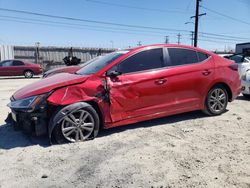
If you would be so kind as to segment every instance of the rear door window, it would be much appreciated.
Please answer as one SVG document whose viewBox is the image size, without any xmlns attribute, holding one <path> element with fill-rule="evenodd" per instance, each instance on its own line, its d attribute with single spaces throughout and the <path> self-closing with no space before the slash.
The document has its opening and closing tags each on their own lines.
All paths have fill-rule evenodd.
<svg viewBox="0 0 250 188">
<path fill-rule="evenodd" d="M 21 61 L 15 61 L 17 60 L 13 61 L 13 66 L 21 66 L 25 64 Z"/>
<path fill-rule="evenodd" d="M 198 57 L 196 51 L 187 49 L 177 48 L 168 48 L 168 52 L 170 60 L 171 67 L 172 66 L 184 65 L 197 63 L 199 62 Z"/>
<path fill-rule="evenodd" d="M 209 58 L 209 55 L 205 54 L 206 53 L 197 52 L 199 62 L 205 61 L 205 60 Z"/>
<path fill-rule="evenodd" d="M 130 73 L 135 72 L 148 70 L 162 68 L 164 65 L 163 49 L 162 48 L 158 48 L 156 49 L 152 49 L 140 52 L 126 59 L 120 63 L 118 65 L 118 71 L 119 71 L 124 74 L 125 73 Z"/>
</svg>

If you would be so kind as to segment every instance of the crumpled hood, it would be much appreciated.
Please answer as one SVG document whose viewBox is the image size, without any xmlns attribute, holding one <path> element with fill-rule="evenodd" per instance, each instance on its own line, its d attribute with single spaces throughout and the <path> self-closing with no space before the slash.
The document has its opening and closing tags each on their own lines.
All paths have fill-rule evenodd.
<svg viewBox="0 0 250 188">
<path fill-rule="evenodd" d="M 17 100 L 32 96 L 50 92 L 51 91 L 57 88 L 62 87 L 69 85 L 80 83 L 86 81 L 89 76 L 77 75 L 78 74 L 60 73 L 55 75 L 54 76 L 39 80 L 22 88 L 15 92 L 13 96 L 15 100 Z"/>
</svg>

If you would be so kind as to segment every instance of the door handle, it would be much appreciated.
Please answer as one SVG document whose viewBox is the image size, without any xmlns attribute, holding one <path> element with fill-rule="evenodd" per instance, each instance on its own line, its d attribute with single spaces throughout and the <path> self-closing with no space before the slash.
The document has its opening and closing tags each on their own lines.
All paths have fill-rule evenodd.
<svg viewBox="0 0 250 188">
<path fill-rule="evenodd" d="M 204 70 L 203 72 L 202 70 L 202 74 L 205 76 L 207 76 L 212 73 L 211 72 L 210 70 Z"/>
<path fill-rule="evenodd" d="M 167 80 L 165 79 L 157 79 L 156 81 L 155 79 L 155 84 L 160 85 L 164 84 Z"/>
</svg>

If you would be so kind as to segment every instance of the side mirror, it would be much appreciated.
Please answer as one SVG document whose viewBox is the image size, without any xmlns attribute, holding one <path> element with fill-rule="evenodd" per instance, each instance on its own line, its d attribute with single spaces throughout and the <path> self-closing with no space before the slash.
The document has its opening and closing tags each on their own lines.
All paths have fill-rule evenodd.
<svg viewBox="0 0 250 188">
<path fill-rule="evenodd" d="M 110 71 L 109 73 L 109 70 L 106 74 L 107 77 L 116 77 L 122 74 L 121 72 L 117 71 Z"/>
</svg>

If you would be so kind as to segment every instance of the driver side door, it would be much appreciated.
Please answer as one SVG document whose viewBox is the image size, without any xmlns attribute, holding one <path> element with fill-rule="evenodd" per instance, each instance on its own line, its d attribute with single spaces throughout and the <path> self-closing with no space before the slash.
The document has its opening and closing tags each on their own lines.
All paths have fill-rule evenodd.
<svg viewBox="0 0 250 188">
<path fill-rule="evenodd" d="M 152 49 L 141 51 L 131 56 L 114 66 L 110 71 L 115 70 L 122 73 L 121 75 L 107 78 L 110 95 L 110 102 L 111 100 L 110 110 L 112 121 L 115 122 L 125 119 L 136 117 L 143 116 L 155 113 L 159 111 L 160 106 L 164 103 L 166 99 L 167 87 L 166 68 L 164 52 L 162 48 L 155 48 Z"/>
</svg>

